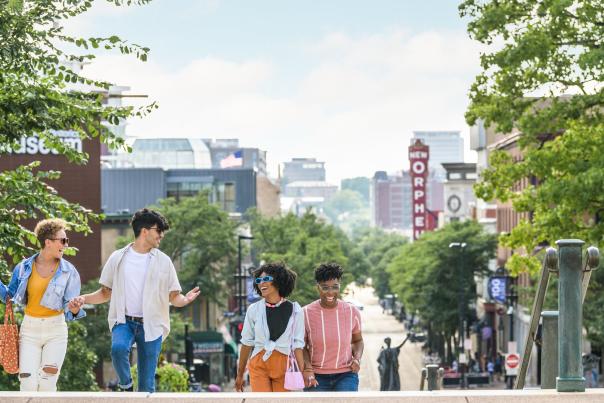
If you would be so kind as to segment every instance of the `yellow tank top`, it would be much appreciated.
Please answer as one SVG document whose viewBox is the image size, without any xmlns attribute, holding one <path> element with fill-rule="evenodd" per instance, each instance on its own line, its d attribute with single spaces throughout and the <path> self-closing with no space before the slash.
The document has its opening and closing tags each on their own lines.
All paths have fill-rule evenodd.
<svg viewBox="0 0 604 403">
<path fill-rule="evenodd" d="M 25 314 L 33 317 L 42 318 L 60 315 L 64 311 L 60 310 L 60 311 L 49 309 L 40 305 L 40 302 L 44 294 L 53 275 L 46 278 L 40 276 L 37 271 L 34 263 L 32 266 L 32 272 L 28 281 L 27 290 L 27 304 L 25 308 Z"/>
</svg>

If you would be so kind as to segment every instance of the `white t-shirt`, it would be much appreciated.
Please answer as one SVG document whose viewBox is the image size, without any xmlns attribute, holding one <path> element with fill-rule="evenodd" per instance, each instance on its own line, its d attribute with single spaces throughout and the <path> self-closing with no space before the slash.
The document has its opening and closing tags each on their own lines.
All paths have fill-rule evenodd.
<svg viewBox="0 0 604 403">
<path fill-rule="evenodd" d="M 142 254 L 137 252 L 132 247 L 125 253 L 123 265 L 125 285 L 125 314 L 130 316 L 143 318 L 143 301 L 144 281 L 149 264 L 150 253 L 146 253 Z"/>
<path fill-rule="evenodd" d="M 145 341 L 152 341 L 161 336 L 163 342 L 167 337 L 170 331 L 169 300 L 169 294 L 173 291 L 181 291 L 181 289 L 173 263 L 168 256 L 159 250 L 154 248 L 149 252 L 151 256 L 148 270 L 145 277 L 139 280 L 144 283 L 142 302 L 144 322 L 143 324 L 145 337 Z M 113 252 L 105 264 L 99 280 L 100 284 L 112 289 L 111 299 L 109 304 L 108 319 L 109 328 L 112 329 L 116 323 L 126 323 L 125 315 L 126 307 L 124 264 L 125 257 L 132 248 L 132 244 Z"/>
</svg>

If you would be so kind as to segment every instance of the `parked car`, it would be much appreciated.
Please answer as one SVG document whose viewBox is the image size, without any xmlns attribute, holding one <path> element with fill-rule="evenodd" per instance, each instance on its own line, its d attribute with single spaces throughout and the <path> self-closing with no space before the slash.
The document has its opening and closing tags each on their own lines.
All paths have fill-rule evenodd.
<svg viewBox="0 0 604 403">
<path fill-rule="evenodd" d="M 410 341 L 415 343 L 416 342 L 425 342 L 427 339 L 427 337 L 425 333 L 421 332 L 411 332 Z"/>
</svg>

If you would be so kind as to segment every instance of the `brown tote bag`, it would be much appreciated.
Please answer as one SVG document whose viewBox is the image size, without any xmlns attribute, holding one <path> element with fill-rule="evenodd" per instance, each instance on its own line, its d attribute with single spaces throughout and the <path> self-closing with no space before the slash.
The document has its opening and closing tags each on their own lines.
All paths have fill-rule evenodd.
<svg viewBox="0 0 604 403">
<path fill-rule="evenodd" d="M 12 304 L 9 298 L 7 296 L 5 309 L 4 322 L 0 326 L 0 364 L 8 374 L 15 374 L 19 372 L 19 360 L 18 356 L 19 352 L 19 332 L 17 324 L 15 322 Z"/>
</svg>

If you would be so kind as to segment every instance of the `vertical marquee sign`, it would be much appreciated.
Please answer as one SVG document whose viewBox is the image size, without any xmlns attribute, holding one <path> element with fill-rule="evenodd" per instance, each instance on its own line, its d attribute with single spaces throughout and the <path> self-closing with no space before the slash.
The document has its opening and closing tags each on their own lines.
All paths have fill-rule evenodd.
<svg viewBox="0 0 604 403">
<path fill-rule="evenodd" d="M 412 206 L 413 228 L 413 239 L 416 240 L 427 229 L 426 210 L 426 186 L 428 171 L 429 147 L 421 142 L 421 140 L 416 140 L 415 144 L 411 145 L 409 148 L 410 171 L 412 184 Z"/>
</svg>

